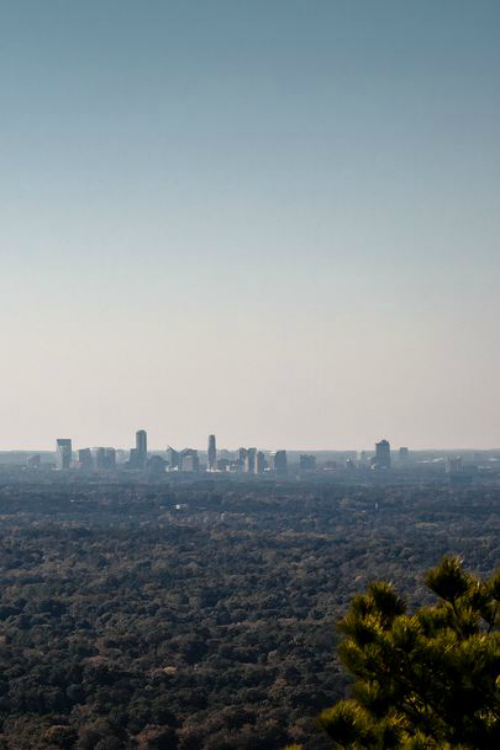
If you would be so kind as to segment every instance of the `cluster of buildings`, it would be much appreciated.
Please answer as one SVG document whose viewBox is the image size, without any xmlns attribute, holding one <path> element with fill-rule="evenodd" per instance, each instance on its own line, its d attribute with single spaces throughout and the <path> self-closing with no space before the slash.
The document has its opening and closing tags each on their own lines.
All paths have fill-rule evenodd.
<svg viewBox="0 0 500 750">
<path fill-rule="evenodd" d="M 286 474 L 288 470 L 288 465 L 287 454 L 285 450 L 279 450 L 266 456 L 264 452 L 253 447 L 247 448 L 241 447 L 234 455 L 227 451 L 222 451 L 220 457 L 218 458 L 215 435 L 210 435 L 209 437 L 207 457 L 208 455 L 207 470 L 211 472 L 227 472 L 253 474 L 263 474 L 267 471 L 271 470 L 278 474 Z"/>
<path fill-rule="evenodd" d="M 482 477 L 500 472 L 500 451 L 473 452 L 465 451 L 463 457 L 451 451 L 424 451 L 410 452 L 407 446 L 394 450 L 387 440 L 379 440 L 372 451 L 318 451 L 314 453 L 280 450 L 272 452 L 250 447 L 242 447 L 235 451 L 217 449 L 216 435 L 209 435 L 207 449 L 199 451 L 192 448 L 176 449 L 170 446 L 166 450 L 148 451 L 148 435 L 144 429 L 136 432 L 135 446 L 128 450 L 107 447 L 85 448 L 74 451 L 71 438 L 59 438 L 56 443 L 55 466 L 60 471 L 77 471 L 99 474 L 128 471 L 135 474 L 162 475 L 172 472 L 185 474 L 206 472 L 220 474 L 263 475 L 304 477 L 310 475 L 324 476 L 329 474 L 347 482 L 386 482 L 398 474 L 398 481 L 439 481 L 440 476 L 453 485 L 472 484 L 480 473 Z M 49 469 L 54 466 L 52 456 L 30 454 L 24 458 L 24 467 L 30 470 Z M 16 466 L 20 460 L 16 455 Z"/>
<path fill-rule="evenodd" d="M 87 471 L 114 471 L 117 467 L 117 451 L 113 448 L 108 448 L 101 447 L 93 449 L 87 448 L 78 450 L 77 468 Z M 56 442 L 56 468 L 59 470 L 68 470 L 75 467 L 73 458 L 72 439 L 58 439 Z"/>
<path fill-rule="evenodd" d="M 125 470 L 162 474 L 166 472 L 179 472 L 186 473 L 209 472 L 260 475 L 271 473 L 278 475 L 286 475 L 289 470 L 289 459 L 286 451 L 265 452 L 254 447 L 242 447 L 233 452 L 226 450 L 217 451 L 216 435 L 209 435 L 207 450 L 200 456 L 198 450 L 190 448 L 179 450 L 169 446 L 166 451 L 152 453 L 148 452 L 148 438 L 145 430 L 139 430 L 136 434 L 135 446 L 129 451 L 118 451 L 111 447 L 83 448 L 74 453 L 71 439 L 63 438 L 56 441 L 56 468 L 60 470 L 79 469 L 86 472 L 99 472 Z M 354 458 L 347 458 L 341 468 L 347 470 L 362 469 L 366 471 L 387 472 L 391 469 L 391 446 L 386 439 L 375 444 L 375 453 L 368 454 L 364 450 Z M 302 473 L 317 472 L 317 457 L 312 454 L 299 454 L 292 459 L 293 469 Z M 409 449 L 402 447 L 397 455 L 399 466 L 409 460 Z M 324 471 L 338 470 L 337 462 L 325 462 L 321 467 Z"/>
<path fill-rule="evenodd" d="M 114 471 L 118 469 L 137 471 L 146 471 L 158 474 L 166 472 L 225 472 L 256 474 L 262 474 L 271 471 L 279 475 L 285 475 L 288 471 L 287 451 L 280 450 L 266 454 L 254 447 L 239 449 L 235 454 L 225 450 L 218 453 L 215 434 L 209 436 L 206 457 L 206 464 L 201 463 L 197 449 L 186 448 L 179 451 L 169 446 L 164 457 L 158 454 L 150 455 L 148 451 L 147 434 L 144 429 L 136 432 L 136 443 L 125 460 L 118 460 L 118 453 L 114 448 L 100 447 L 92 449 L 88 448 L 79 449 L 75 457 L 72 445 L 72 440 L 68 438 L 59 438 L 56 442 L 56 469 L 65 471 L 76 468 L 86 472 L 103 471 Z M 301 456 L 301 468 L 306 469 L 315 469 L 315 456 Z"/>
</svg>

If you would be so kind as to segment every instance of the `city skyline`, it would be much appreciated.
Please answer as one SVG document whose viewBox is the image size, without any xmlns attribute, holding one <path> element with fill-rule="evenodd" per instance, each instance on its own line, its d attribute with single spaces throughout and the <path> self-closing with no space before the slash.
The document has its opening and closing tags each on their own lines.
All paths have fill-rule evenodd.
<svg viewBox="0 0 500 750">
<path fill-rule="evenodd" d="M 205 451 L 189 447 L 176 449 L 169 445 L 166 450 L 148 449 L 148 436 L 146 430 L 140 429 L 135 432 L 135 447 L 120 450 L 113 447 L 80 447 L 75 451 L 71 438 L 57 438 L 54 461 L 37 454 L 24 453 L 24 460 L 15 464 L 23 471 L 49 471 L 55 469 L 59 472 L 86 475 L 118 475 L 140 478 L 149 477 L 157 479 L 170 473 L 203 474 L 288 477 L 299 479 L 309 476 L 328 477 L 334 476 L 348 482 L 364 480 L 385 481 L 392 473 L 392 469 L 407 482 L 431 481 L 445 477 L 454 486 L 472 485 L 477 479 L 496 477 L 500 456 L 500 451 L 456 452 L 448 451 L 422 452 L 411 450 L 406 446 L 393 447 L 386 438 L 377 441 L 371 450 L 317 451 L 310 453 L 303 451 L 289 451 L 283 448 L 272 450 L 241 446 L 237 449 L 217 448 L 216 434 L 209 434 Z"/>
<path fill-rule="evenodd" d="M 206 449 L 200 447 L 176 449 L 170 444 L 161 448 L 148 446 L 148 431 L 142 428 L 135 432 L 135 443 L 133 447 L 113 446 L 105 446 L 96 443 L 88 447 L 75 449 L 73 445 L 73 438 L 56 438 L 56 454 L 60 449 L 63 453 L 68 451 L 72 452 L 83 451 L 117 450 L 123 453 L 129 453 L 133 459 L 137 457 L 142 460 L 155 453 L 172 451 L 177 455 L 181 455 L 183 451 L 194 451 L 207 455 L 207 467 L 209 471 L 215 468 L 215 464 L 220 453 L 237 453 L 242 462 L 246 462 L 250 464 L 249 473 L 253 472 L 257 463 L 259 452 L 263 451 L 268 454 L 286 452 L 286 448 L 279 449 L 266 447 L 262 448 L 237 446 L 239 447 L 218 446 L 217 435 L 212 433 L 208 435 Z M 374 454 L 378 457 L 381 450 L 386 456 L 391 450 L 391 443 L 383 437 L 379 442 L 375 442 L 372 448 Z M 356 452 L 365 453 L 366 449 L 352 449 L 346 448 L 338 452 Z M 328 448 L 311 451 L 316 453 L 336 451 Z M 400 450 L 409 451 L 407 446 L 397 448 Z M 294 453 L 301 452 L 300 450 L 287 449 Z"/>
<path fill-rule="evenodd" d="M 497 321 L 500 316 L 500 181 L 500 102 L 498 96 L 500 3 L 490 0 L 344 2 L 288 0 L 241 2 L 98 0 L 70 3 L 8 0 L 1 5 L 2 95 L 0 202 L 2 213 L 2 272 L 0 276 L 0 345 L 5 363 L 0 381 L 0 449 L 52 450 L 54 435 L 72 435 L 76 444 L 127 445 L 131 424 L 147 424 L 151 445 L 161 445 L 165 435 L 180 445 L 206 445 L 206 425 L 222 444 L 282 446 L 304 451 L 372 445 L 374 436 L 387 435 L 399 445 L 485 449 L 500 444 L 497 409 L 500 374 Z"/>
</svg>

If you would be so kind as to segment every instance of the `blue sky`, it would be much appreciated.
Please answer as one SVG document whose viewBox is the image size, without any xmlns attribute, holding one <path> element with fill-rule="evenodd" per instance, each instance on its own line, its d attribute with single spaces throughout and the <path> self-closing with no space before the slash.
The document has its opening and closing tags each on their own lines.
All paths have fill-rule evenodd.
<svg viewBox="0 0 500 750">
<path fill-rule="evenodd" d="M 499 80 L 500 4 L 492 1 L 257 0 L 46 2 L 0 0 L 0 218 L 1 224 L 0 341 L 5 363 L 0 381 L 0 448 L 50 448 L 56 436 L 72 435 L 77 445 L 130 444 L 135 428 L 146 427 L 153 445 L 204 445 L 208 432 L 217 432 L 220 444 L 294 448 L 365 447 L 382 437 L 415 447 L 500 446 L 497 410 L 499 373 L 498 337 L 500 121 Z"/>
</svg>

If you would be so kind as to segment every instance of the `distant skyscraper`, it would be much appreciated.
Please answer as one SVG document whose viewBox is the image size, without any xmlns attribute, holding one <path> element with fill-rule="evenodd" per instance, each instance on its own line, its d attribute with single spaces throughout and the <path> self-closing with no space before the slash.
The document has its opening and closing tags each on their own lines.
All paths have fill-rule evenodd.
<svg viewBox="0 0 500 750">
<path fill-rule="evenodd" d="M 98 447 L 95 452 L 95 459 L 96 467 L 98 471 L 112 471 L 116 470 L 116 451 L 114 448 L 110 448 Z"/>
<path fill-rule="evenodd" d="M 130 456 L 128 464 L 130 469 L 139 470 L 143 470 L 146 468 L 147 460 L 147 434 L 145 430 L 140 430 L 136 432 L 136 447 L 130 451 Z"/>
<path fill-rule="evenodd" d="M 409 451 L 408 447 L 401 447 L 399 450 L 399 457 L 400 461 L 408 461 L 409 459 Z"/>
<path fill-rule="evenodd" d="M 256 462 L 257 448 L 250 448 L 246 450 L 246 455 L 244 463 L 244 469 L 245 473 L 256 474 Z"/>
<path fill-rule="evenodd" d="M 184 472 L 199 472 L 199 458 L 197 450 L 191 449 L 185 449 L 180 453 L 179 460 L 179 471 Z"/>
<path fill-rule="evenodd" d="M 217 470 L 217 458 L 216 439 L 215 435 L 211 434 L 208 439 L 208 471 L 212 472 Z"/>
<path fill-rule="evenodd" d="M 301 454 L 299 461 L 299 467 L 301 471 L 316 471 L 316 456 L 307 454 Z"/>
<path fill-rule="evenodd" d="M 167 450 L 167 463 L 169 471 L 179 470 L 179 452 L 173 449 L 170 445 Z"/>
<path fill-rule="evenodd" d="M 116 450 L 112 448 L 106 448 L 105 457 L 106 464 L 106 468 L 111 471 L 115 471 L 117 463 Z"/>
<path fill-rule="evenodd" d="M 92 472 L 94 469 L 94 460 L 90 448 L 87 448 L 78 450 L 78 462 L 80 470 L 86 472 Z"/>
<path fill-rule="evenodd" d="M 69 470 L 71 466 L 72 456 L 72 443 L 71 439 L 57 439 L 56 446 L 56 468 L 59 470 Z"/>
<path fill-rule="evenodd" d="M 286 450 L 279 450 L 272 454 L 271 455 L 273 468 L 276 474 L 281 475 L 286 475 L 288 471 L 287 454 Z"/>
<path fill-rule="evenodd" d="M 258 474 L 262 474 L 265 472 L 266 464 L 266 460 L 265 455 L 262 451 L 258 451 L 256 457 L 256 473 Z"/>
<path fill-rule="evenodd" d="M 390 469 L 391 463 L 391 458 L 390 443 L 385 439 L 375 444 L 376 451 L 375 460 L 375 465 L 377 469 Z"/>
<path fill-rule="evenodd" d="M 98 447 L 95 451 L 95 461 L 97 470 L 105 470 L 105 447 Z"/>
<path fill-rule="evenodd" d="M 245 470 L 246 458 L 248 452 L 246 448 L 242 447 L 238 449 L 237 454 L 236 466 L 238 471 L 241 472 Z"/>
<path fill-rule="evenodd" d="M 147 456 L 147 434 L 145 430 L 140 430 L 136 432 L 136 447 L 137 455 L 145 460 L 146 460 Z"/>
</svg>

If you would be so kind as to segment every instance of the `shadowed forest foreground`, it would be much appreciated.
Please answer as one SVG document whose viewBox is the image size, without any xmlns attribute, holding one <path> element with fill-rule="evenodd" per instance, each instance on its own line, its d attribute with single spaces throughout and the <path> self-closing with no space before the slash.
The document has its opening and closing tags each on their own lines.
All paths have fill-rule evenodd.
<svg viewBox="0 0 500 750">
<path fill-rule="evenodd" d="M 109 750 L 134 747 L 183 750 L 275 750 L 290 742 L 302 743 L 306 750 L 323 750 L 331 745 L 315 728 L 315 715 L 346 694 L 348 683 L 337 662 L 335 623 L 346 610 L 349 600 L 373 579 L 391 580 L 413 605 L 429 600 L 421 576 L 446 553 L 462 555 L 469 571 L 488 576 L 499 560 L 498 513 L 500 491 L 491 488 L 395 487 L 345 487 L 283 482 L 226 482 L 206 478 L 183 483 L 139 484 L 60 483 L 44 485 L 14 484 L 0 487 L 1 548 L 0 653 L 0 748 L 71 748 Z"/>
</svg>

